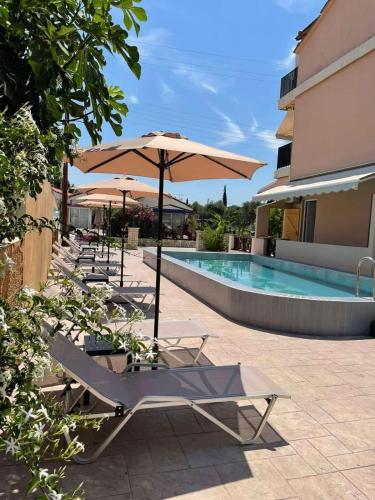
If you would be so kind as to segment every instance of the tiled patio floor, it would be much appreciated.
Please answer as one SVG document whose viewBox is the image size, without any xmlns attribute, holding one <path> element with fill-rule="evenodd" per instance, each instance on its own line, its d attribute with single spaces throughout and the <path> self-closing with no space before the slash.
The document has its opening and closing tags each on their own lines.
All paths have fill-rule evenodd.
<svg viewBox="0 0 375 500">
<path fill-rule="evenodd" d="M 306 338 L 271 333 L 248 328 L 229 321 L 167 280 L 162 278 L 161 319 L 192 319 L 209 328 L 221 337 L 208 343 L 206 351 L 207 361 L 218 365 L 239 363 L 257 366 L 292 394 L 292 399 L 278 402 L 263 437 L 255 447 L 241 447 L 229 436 L 189 409 L 178 408 L 165 411 L 149 410 L 137 415 L 95 463 L 84 466 L 68 465 L 66 484 L 68 489 L 84 480 L 87 498 L 120 500 L 125 499 L 165 499 L 169 498 L 194 499 L 275 499 L 292 498 L 315 499 L 375 499 L 375 340 L 370 338 L 341 340 Z M 245 434 L 257 420 L 263 405 L 258 402 L 254 408 L 249 402 L 240 407 L 233 404 L 217 404 L 210 409 L 229 425 Z M 0 498 L 24 498 L 16 489 L 22 486 L 22 467 L 10 465 L 4 460 L 0 470 Z M 153 283 L 155 273 L 142 263 L 140 258 L 128 257 L 128 273 Z M 106 423 L 102 431 L 84 436 L 89 450 L 101 438 L 112 424 Z"/>
</svg>

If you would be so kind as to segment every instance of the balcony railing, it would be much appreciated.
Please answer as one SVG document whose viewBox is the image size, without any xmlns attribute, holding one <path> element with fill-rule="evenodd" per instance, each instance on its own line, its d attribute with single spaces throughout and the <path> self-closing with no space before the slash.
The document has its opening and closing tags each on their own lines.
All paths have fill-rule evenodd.
<svg viewBox="0 0 375 500">
<path fill-rule="evenodd" d="M 289 143 L 284 145 L 280 147 L 279 146 L 278 152 L 277 165 L 277 169 L 284 168 L 282 167 L 290 166 L 291 162 L 292 142 Z"/>
<path fill-rule="evenodd" d="M 281 98 L 294 89 L 297 85 L 298 67 L 296 67 L 290 72 L 281 79 L 280 94 L 280 98 Z"/>
</svg>

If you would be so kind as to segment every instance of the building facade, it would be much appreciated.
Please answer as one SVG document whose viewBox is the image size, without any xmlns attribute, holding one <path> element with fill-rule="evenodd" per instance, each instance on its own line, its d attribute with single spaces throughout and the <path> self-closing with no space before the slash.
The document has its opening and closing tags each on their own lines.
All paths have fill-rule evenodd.
<svg viewBox="0 0 375 500">
<path fill-rule="evenodd" d="M 280 148 L 273 183 L 261 189 L 253 199 L 264 203 L 258 210 L 256 233 L 253 248 L 256 253 L 263 253 L 268 233 L 268 216 L 270 208 L 281 208 L 284 212 L 282 239 L 276 241 L 276 257 L 354 272 L 359 259 L 364 256 L 375 256 L 375 206 L 373 202 L 375 187 L 375 0 L 329 0 L 315 20 L 297 35 L 296 67 L 281 80 L 279 109 L 286 113 L 275 136 L 290 141 Z"/>
</svg>

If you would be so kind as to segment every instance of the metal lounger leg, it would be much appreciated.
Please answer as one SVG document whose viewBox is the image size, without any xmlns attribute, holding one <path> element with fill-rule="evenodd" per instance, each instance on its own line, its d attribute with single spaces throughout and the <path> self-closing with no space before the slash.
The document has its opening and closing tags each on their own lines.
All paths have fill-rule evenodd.
<svg viewBox="0 0 375 500">
<path fill-rule="evenodd" d="M 82 465 L 91 463 L 96 460 L 113 440 L 120 431 L 132 417 L 139 408 L 143 405 L 144 401 L 140 400 L 133 408 L 133 409 L 128 411 L 124 417 L 122 418 L 120 422 L 91 456 L 87 457 L 77 456 L 72 457 L 75 462 Z M 69 432 L 65 432 L 65 438 L 68 444 L 72 441 Z"/>
<path fill-rule="evenodd" d="M 190 401 L 190 406 L 199 413 L 206 417 L 209 420 L 236 439 L 243 445 L 249 444 L 256 440 L 260 435 L 276 402 L 277 396 L 273 395 L 268 402 L 268 406 L 259 424 L 253 435 L 248 438 L 243 438 L 237 433 L 224 424 L 215 417 L 201 408 L 200 406 Z"/>
</svg>

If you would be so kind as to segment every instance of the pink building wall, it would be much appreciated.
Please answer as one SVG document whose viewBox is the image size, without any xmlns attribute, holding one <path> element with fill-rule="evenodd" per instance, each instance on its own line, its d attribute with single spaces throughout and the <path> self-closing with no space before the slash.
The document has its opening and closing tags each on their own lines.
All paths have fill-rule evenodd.
<svg viewBox="0 0 375 500">
<path fill-rule="evenodd" d="M 332 193 L 308 198 L 317 200 L 314 239 L 314 243 L 320 243 L 336 245 L 345 245 L 359 247 L 367 247 L 368 243 L 372 201 L 372 196 L 375 191 L 375 181 L 368 181 L 360 184 L 359 189 L 336 193 Z"/>
<path fill-rule="evenodd" d="M 375 35 L 375 0 L 331 0 L 326 9 L 303 41 L 297 49 L 298 59 L 298 83 L 300 83 L 337 59 L 352 49 L 364 42 L 369 38 Z"/>
<path fill-rule="evenodd" d="M 375 161 L 375 51 L 372 52 L 322 82 L 296 98 L 295 103 L 294 126 L 294 138 L 290 174 L 291 179 L 299 178 L 342 169 Z M 375 0 L 373 0 L 374 10 L 375 17 Z"/>
</svg>

